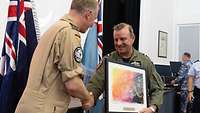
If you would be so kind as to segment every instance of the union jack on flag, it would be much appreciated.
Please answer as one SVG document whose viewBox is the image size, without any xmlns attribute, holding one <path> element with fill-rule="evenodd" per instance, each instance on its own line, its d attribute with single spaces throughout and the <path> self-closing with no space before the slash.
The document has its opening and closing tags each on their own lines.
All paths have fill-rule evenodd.
<svg viewBox="0 0 200 113">
<path fill-rule="evenodd" d="M 98 48 L 99 62 L 102 58 L 103 50 L 103 0 L 99 0 L 99 8 L 100 6 L 97 19 L 97 34 L 98 44 Z"/>
<path fill-rule="evenodd" d="M 8 14 L 6 30 L 4 39 L 4 43 L 2 53 L 1 60 L 2 60 L 0 72 L 3 77 L 0 89 L 0 113 L 14 113 L 17 104 L 21 96 L 26 85 L 26 84 L 28 77 L 29 67 L 32 56 L 37 44 L 36 29 L 35 30 L 34 20 L 32 12 L 32 3 L 28 0 L 10 0 L 10 2 L 8 10 Z"/>
</svg>

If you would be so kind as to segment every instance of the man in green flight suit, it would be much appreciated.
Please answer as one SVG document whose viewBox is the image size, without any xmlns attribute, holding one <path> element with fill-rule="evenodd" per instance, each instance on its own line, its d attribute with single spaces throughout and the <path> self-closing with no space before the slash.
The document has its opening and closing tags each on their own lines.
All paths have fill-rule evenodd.
<svg viewBox="0 0 200 113">
<path fill-rule="evenodd" d="M 157 111 L 162 103 L 163 99 L 163 93 L 164 85 L 159 75 L 156 71 L 154 65 L 149 58 L 149 57 L 141 53 L 135 49 L 134 49 L 132 45 L 133 45 L 135 38 L 134 32 L 132 27 L 128 24 L 124 23 L 117 24 L 119 25 L 114 26 L 114 30 L 113 34 L 114 38 L 114 43 L 116 51 L 113 52 L 107 55 L 106 57 L 113 60 L 117 61 L 121 61 L 127 63 L 129 63 L 142 68 L 146 70 L 147 86 L 148 100 L 149 102 L 148 107 L 143 109 L 140 113 L 153 113 Z M 104 63 L 101 63 L 97 68 L 97 70 L 95 74 L 89 82 L 87 86 L 87 87 L 90 92 L 91 97 L 90 101 L 82 101 L 83 108 L 87 110 L 91 108 L 94 104 L 97 99 L 102 93 L 104 91 L 105 87 Z"/>
</svg>

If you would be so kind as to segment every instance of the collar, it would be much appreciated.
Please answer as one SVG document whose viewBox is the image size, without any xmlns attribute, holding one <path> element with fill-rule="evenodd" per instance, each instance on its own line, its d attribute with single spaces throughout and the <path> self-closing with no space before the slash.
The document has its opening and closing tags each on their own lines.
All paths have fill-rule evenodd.
<svg viewBox="0 0 200 113">
<path fill-rule="evenodd" d="M 138 57 L 139 53 L 134 47 L 132 51 L 132 55 L 130 59 L 131 60 L 132 60 L 137 57 Z"/>
<path fill-rule="evenodd" d="M 79 31 L 79 27 L 75 24 L 72 18 L 73 17 L 71 17 L 67 14 L 65 14 L 60 20 L 69 22 L 70 26 L 71 24 L 72 29 L 74 29 L 78 31 Z"/>
<path fill-rule="evenodd" d="M 132 54 L 130 60 L 128 61 L 131 61 L 136 58 L 138 57 L 139 53 L 134 47 L 132 50 Z M 119 60 L 123 60 L 122 59 L 118 54 L 117 51 L 115 51 L 114 55 L 114 59 L 115 58 Z"/>
<path fill-rule="evenodd" d="M 183 62 L 183 64 L 187 65 L 191 63 L 191 60 L 187 60 L 189 61 Z"/>
</svg>

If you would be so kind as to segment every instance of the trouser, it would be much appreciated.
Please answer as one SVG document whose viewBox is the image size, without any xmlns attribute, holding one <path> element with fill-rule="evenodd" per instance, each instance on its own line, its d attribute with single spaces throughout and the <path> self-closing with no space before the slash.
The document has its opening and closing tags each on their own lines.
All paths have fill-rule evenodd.
<svg viewBox="0 0 200 113">
<path fill-rule="evenodd" d="M 193 93 L 194 97 L 193 104 L 192 113 L 200 113 L 200 89 L 199 89 L 196 87 L 194 87 L 194 92 Z"/>
<path fill-rule="evenodd" d="M 186 90 L 182 90 L 180 96 L 180 113 L 186 113 L 187 109 L 187 105 L 188 101 L 187 96 L 188 98 L 188 91 Z"/>
</svg>

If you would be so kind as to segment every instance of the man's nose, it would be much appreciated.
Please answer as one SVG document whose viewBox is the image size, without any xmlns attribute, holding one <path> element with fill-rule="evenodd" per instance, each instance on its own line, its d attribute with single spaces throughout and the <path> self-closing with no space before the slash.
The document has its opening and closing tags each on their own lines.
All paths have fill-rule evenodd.
<svg viewBox="0 0 200 113">
<path fill-rule="evenodd" d="M 116 42 L 117 45 L 121 45 L 122 43 L 123 42 L 119 40 Z"/>
</svg>

